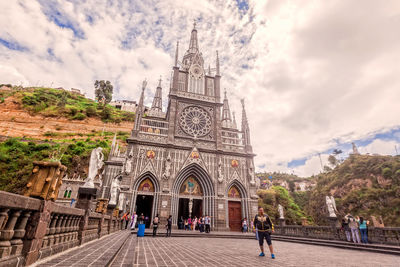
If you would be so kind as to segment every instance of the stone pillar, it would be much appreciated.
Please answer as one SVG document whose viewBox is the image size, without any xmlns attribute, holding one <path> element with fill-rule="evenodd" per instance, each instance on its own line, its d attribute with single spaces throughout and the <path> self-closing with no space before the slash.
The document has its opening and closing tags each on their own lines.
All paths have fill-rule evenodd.
<svg viewBox="0 0 400 267">
<path fill-rule="evenodd" d="M 338 222 L 338 221 L 337 217 L 328 217 L 329 222 L 332 229 L 333 239 L 340 239 L 340 238 L 337 226 Z"/>
<path fill-rule="evenodd" d="M 0 241 L 0 258 L 4 258 L 11 255 L 11 244 L 10 240 L 13 238 L 14 234 L 14 228 L 18 218 L 19 217 L 21 212 L 19 211 L 10 211 L 8 220 L 7 221 L 5 227 L 1 232 Z"/>
<path fill-rule="evenodd" d="M 279 218 L 279 223 L 280 227 L 284 227 L 286 225 L 285 220 L 284 218 Z"/>
<path fill-rule="evenodd" d="M 19 218 L 19 219 L 15 227 L 13 239 L 10 241 L 12 246 L 12 249 L 11 254 L 13 255 L 17 255 L 21 254 L 23 246 L 22 238 L 24 237 L 25 233 L 25 228 L 31 213 L 30 211 L 25 211 Z"/>
</svg>

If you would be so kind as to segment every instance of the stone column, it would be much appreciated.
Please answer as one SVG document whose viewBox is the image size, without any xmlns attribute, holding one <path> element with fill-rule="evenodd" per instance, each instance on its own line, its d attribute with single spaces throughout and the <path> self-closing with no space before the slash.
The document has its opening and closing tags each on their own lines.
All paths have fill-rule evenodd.
<svg viewBox="0 0 400 267">
<path fill-rule="evenodd" d="M 21 212 L 19 211 L 10 211 L 10 214 L 5 226 L 5 227 L 2 231 L 1 229 L 0 244 L 0 258 L 4 258 L 11 255 L 11 244 L 10 240 L 13 238 L 14 232 L 14 228 L 18 218 L 19 217 Z"/>
</svg>

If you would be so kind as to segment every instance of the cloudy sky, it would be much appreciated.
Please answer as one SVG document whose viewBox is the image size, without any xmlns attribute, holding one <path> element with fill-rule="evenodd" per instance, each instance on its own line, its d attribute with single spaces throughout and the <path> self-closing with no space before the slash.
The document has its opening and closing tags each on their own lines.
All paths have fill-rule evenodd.
<svg viewBox="0 0 400 267">
<path fill-rule="evenodd" d="M 240 121 L 240 98 L 245 98 L 258 171 L 284 171 L 307 176 L 321 171 L 319 152 L 324 165 L 333 149 L 342 149 L 344 158 L 351 151 L 351 141 L 357 144 L 361 153 L 395 154 L 400 144 L 400 1 L 346 0 L 339 1 L 285 0 L 264 1 L 260 0 L 248 1 L 243 0 L 207 1 L 190 0 L 180 1 L 120 1 L 88 0 L 52 1 L 48 0 L 34 1 L 0 0 L 0 82 L 33 86 L 47 86 L 82 89 L 89 97 L 93 97 L 93 82 L 97 79 L 109 79 L 115 87 L 114 98 L 137 100 L 141 81 L 146 77 L 149 83 L 146 102 L 150 104 L 158 79 L 162 75 L 165 101 L 173 62 L 176 42 L 180 41 L 180 56 L 187 49 L 193 20 L 197 21 L 200 48 L 208 65 L 215 66 L 215 50 L 219 51 L 221 61 L 222 87 L 227 89 L 231 106 Z"/>
</svg>

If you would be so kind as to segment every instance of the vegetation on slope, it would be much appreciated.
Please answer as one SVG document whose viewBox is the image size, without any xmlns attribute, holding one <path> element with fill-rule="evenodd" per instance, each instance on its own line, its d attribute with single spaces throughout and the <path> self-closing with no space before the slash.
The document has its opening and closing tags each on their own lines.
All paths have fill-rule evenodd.
<svg viewBox="0 0 400 267">
<path fill-rule="evenodd" d="M 21 103 L 23 107 L 33 115 L 37 115 L 38 114 L 47 117 L 65 117 L 74 120 L 83 120 L 89 117 L 98 118 L 106 122 L 118 123 L 124 121 L 128 121 L 132 122 L 134 119 L 134 113 L 126 111 L 122 111 L 108 104 L 104 105 L 96 102 L 81 95 L 61 89 L 45 88 L 35 87 L 37 88 L 15 88 L 11 91 L 0 92 L 0 101 L 12 94 Z"/>
<path fill-rule="evenodd" d="M 33 168 L 33 161 L 47 160 L 60 160 L 61 163 L 68 167 L 67 172 L 70 176 L 73 172 L 85 177 L 87 170 L 91 150 L 97 147 L 103 147 L 105 156 L 107 156 L 110 146 L 108 141 L 102 140 L 90 141 L 92 140 L 79 141 L 72 143 L 56 143 L 44 142 L 40 143 L 31 141 L 29 142 L 23 142 L 15 138 L 11 138 L 4 142 L 0 142 L 0 190 L 21 194 L 24 190 Z"/>
<path fill-rule="evenodd" d="M 259 201 L 259 206 L 264 208 L 267 214 L 273 219 L 275 223 L 278 223 L 279 215 L 278 208 L 278 204 L 281 204 L 284 208 L 284 214 L 287 224 L 301 224 L 301 218 L 307 218 L 311 223 L 311 218 L 306 216 L 304 212 L 294 200 L 290 193 L 284 188 L 280 186 L 274 186 L 269 189 L 262 189 L 257 192 L 260 198 Z"/>
<path fill-rule="evenodd" d="M 371 215 L 376 216 L 382 216 L 384 222 L 386 226 L 400 226 L 400 156 L 358 155 L 351 155 L 350 157 L 330 171 L 319 175 L 317 181 L 317 185 L 310 195 L 309 202 L 305 208 L 307 213 L 312 216 L 318 224 L 322 224 L 326 222 L 326 218 L 327 212 L 325 202 L 325 195 L 331 195 L 335 198 L 339 216 L 343 216 L 348 213 L 369 218 Z"/>
</svg>

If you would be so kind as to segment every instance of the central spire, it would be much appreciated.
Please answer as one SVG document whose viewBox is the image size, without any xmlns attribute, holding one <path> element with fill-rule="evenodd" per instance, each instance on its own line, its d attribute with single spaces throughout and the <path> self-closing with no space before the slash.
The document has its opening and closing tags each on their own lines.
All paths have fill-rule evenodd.
<svg viewBox="0 0 400 267">
<path fill-rule="evenodd" d="M 227 97 L 227 93 L 225 88 L 223 104 L 222 119 L 222 123 L 224 127 L 230 127 L 231 121 L 231 115 L 228 101 Z"/>
<path fill-rule="evenodd" d="M 196 26 L 196 22 L 194 19 L 193 28 L 191 34 L 190 43 L 188 51 L 190 53 L 197 53 L 199 49 L 198 46 L 198 42 Z"/>
</svg>

